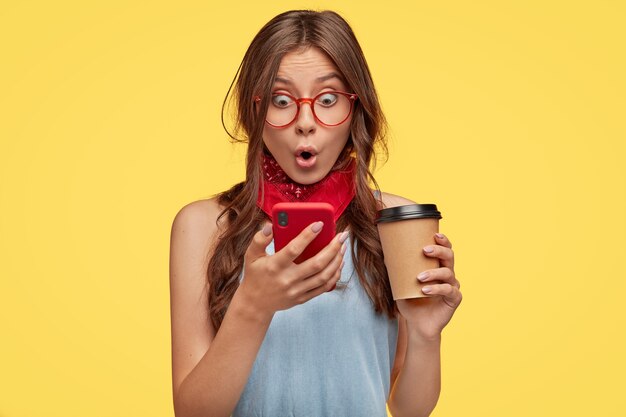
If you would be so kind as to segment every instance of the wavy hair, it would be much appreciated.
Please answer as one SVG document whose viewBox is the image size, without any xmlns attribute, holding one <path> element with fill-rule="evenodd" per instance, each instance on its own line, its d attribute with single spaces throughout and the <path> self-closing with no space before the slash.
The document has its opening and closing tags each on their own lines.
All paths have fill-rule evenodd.
<svg viewBox="0 0 626 417">
<path fill-rule="evenodd" d="M 262 135 L 269 100 L 262 100 L 259 112 L 254 107 L 253 96 L 269 97 L 282 58 L 286 53 L 308 47 L 316 47 L 327 54 L 341 73 L 351 91 L 358 95 L 351 124 L 349 138 L 333 169 L 342 169 L 352 157 L 356 158 L 356 195 L 337 221 L 337 232 L 351 229 L 351 253 L 357 274 L 377 313 L 385 313 L 391 318 L 395 317 L 397 309 L 392 296 L 375 219 L 382 202 L 374 198 L 369 181 L 379 190 L 378 185 L 370 170 L 370 164 L 375 168 L 377 161 L 375 147 L 380 148 L 385 163 L 388 158 L 386 139 L 387 124 L 379 102 L 370 71 L 361 48 L 349 24 L 337 13 L 330 11 L 293 10 L 276 15 L 255 36 L 246 52 L 228 91 L 222 107 L 222 124 L 234 143 L 247 143 L 246 180 L 214 196 L 223 208 L 217 220 L 225 219 L 213 248 L 213 255 L 208 263 L 207 273 L 209 317 L 215 329 L 219 328 L 238 285 L 245 252 L 253 237 L 268 217 L 256 204 L 262 172 L 261 163 L 264 146 Z M 227 103 L 234 102 L 235 110 L 233 114 L 234 128 L 231 133 L 223 120 Z"/>
</svg>

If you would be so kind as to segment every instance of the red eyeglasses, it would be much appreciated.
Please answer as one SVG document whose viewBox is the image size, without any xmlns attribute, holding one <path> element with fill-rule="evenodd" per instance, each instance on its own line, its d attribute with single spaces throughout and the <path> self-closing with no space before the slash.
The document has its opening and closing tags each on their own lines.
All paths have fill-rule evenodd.
<svg viewBox="0 0 626 417">
<path fill-rule="evenodd" d="M 266 117 L 266 123 L 274 127 L 279 128 L 286 127 L 295 121 L 299 114 L 302 103 L 309 103 L 314 117 L 317 122 L 325 126 L 337 126 L 345 122 L 350 116 L 353 110 L 354 104 L 358 97 L 356 94 L 337 91 L 325 91 L 312 98 L 297 98 L 286 93 L 273 93 L 271 98 Z M 257 103 L 261 101 L 260 96 L 255 96 L 253 100 Z"/>
</svg>

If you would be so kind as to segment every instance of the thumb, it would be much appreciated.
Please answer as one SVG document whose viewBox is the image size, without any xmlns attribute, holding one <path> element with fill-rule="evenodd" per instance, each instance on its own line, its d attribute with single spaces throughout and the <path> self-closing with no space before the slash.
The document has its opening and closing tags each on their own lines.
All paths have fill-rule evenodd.
<svg viewBox="0 0 626 417">
<path fill-rule="evenodd" d="M 247 249 L 245 256 L 247 261 L 249 262 L 261 257 L 266 256 L 265 249 L 272 239 L 273 238 L 272 229 L 272 223 L 266 222 L 263 228 L 256 233 Z"/>
</svg>

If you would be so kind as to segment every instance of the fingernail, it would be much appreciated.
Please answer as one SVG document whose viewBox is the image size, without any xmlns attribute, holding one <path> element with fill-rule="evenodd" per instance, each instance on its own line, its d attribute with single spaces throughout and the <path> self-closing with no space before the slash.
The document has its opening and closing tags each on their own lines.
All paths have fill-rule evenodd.
<svg viewBox="0 0 626 417">
<path fill-rule="evenodd" d="M 348 236 L 348 232 L 346 230 L 339 235 L 339 241 L 342 243 L 346 240 Z"/>
<path fill-rule="evenodd" d="M 341 248 L 341 254 L 343 255 L 345 253 L 346 249 L 346 244 L 344 243 Z"/>
<path fill-rule="evenodd" d="M 265 236 L 269 236 L 271 234 L 272 230 L 272 225 L 268 223 L 264 226 L 263 231 L 262 231 Z"/>
<path fill-rule="evenodd" d="M 419 274 L 417 278 L 421 281 L 425 280 L 429 275 L 429 273 L 427 272 L 423 272 Z"/>
<path fill-rule="evenodd" d="M 428 253 L 432 253 L 434 249 L 432 247 L 428 246 L 429 247 L 425 247 L 424 250 L 424 251 Z"/>
<path fill-rule="evenodd" d="M 429 287 L 426 287 L 422 288 L 422 290 L 424 293 L 428 293 L 431 292 L 431 288 Z"/>
<path fill-rule="evenodd" d="M 436 236 L 439 238 L 443 238 L 444 236 L 444 235 L 440 233 L 436 233 Z"/>
<path fill-rule="evenodd" d="M 311 229 L 314 233 L 318 233 L 322 228 L 324 224 L 322 221 L 317 221 L 319 222 L 315 222 L 311 227 Z"/>
</svg>

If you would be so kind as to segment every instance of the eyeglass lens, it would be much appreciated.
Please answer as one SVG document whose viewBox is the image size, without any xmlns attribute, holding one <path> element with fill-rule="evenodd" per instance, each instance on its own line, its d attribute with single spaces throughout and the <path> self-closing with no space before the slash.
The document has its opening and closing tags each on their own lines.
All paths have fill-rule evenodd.
<svg viewBox="0 0 626 417">
<path fill-rule="evenodd" d="M 329 92 L 317 96 L 313 103 L 313 111 L 317 117 L 322 123 L 330 125 L 339 124 L 347 118 L 351 110 L 351 101 L 346 95 Z M 273 95 L 267 113 L 266 120 L 273 125 L 278 126 L 283 126 L 289 124 L 295 119 L 297 112 L 297 103 L 289 96 L 278 93 Z M 302 106 L 308 103 L 301 103 Z"/>
</svg>

